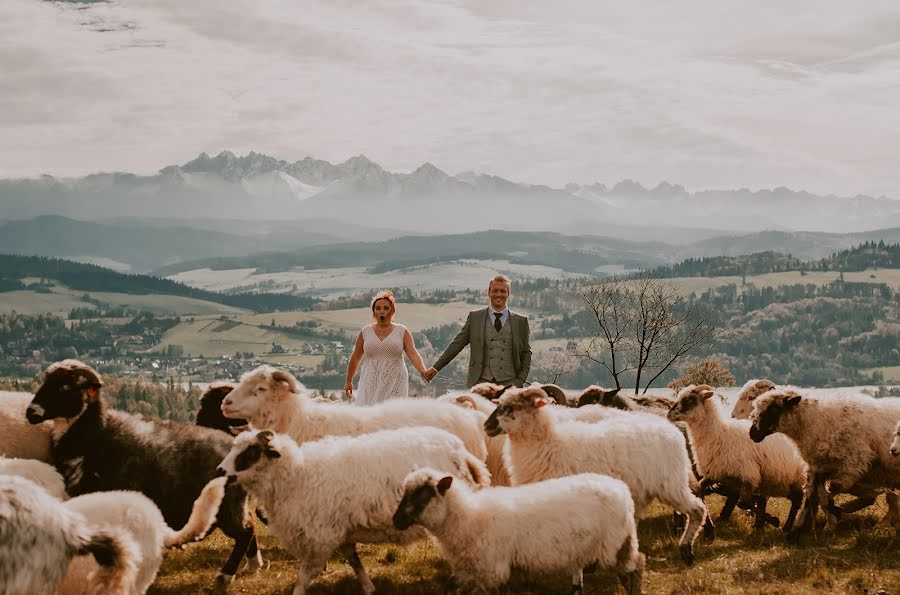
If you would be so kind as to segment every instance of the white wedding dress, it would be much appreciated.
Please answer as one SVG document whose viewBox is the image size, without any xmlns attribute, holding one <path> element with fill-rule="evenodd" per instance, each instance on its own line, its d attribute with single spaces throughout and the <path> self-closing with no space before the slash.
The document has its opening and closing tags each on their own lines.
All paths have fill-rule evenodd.
<svg viewBox="0 0 900 595">
<path fill-rule="evenodd" d="M 356 406 L 371 406 L 391 398 L 408 396 L 409 386 L 409 377 L 404 358 L 403 341 L 407 328 L 397 323 L 394 329 L 381 341 L 370 324 L 362 329 L 364 353 L 355 401 Z"/>
</svg>

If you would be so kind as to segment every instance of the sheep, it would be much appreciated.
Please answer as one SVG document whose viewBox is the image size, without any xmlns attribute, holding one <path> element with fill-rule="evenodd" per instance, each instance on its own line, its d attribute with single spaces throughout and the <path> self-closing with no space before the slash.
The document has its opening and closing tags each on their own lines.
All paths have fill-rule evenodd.
<svg viewBox="0 0 900 595">
<path fill-rule="evenodd" d="M 0 479 L 0 593 L 7 595 L 27 595 L 52 592 L 63 579 L 72 558 L 80 554 L 92 554 L 100 567 L 87 580 L 89 587 L 96 593 L 124 594 L 130 591 L 136 572 L 137 547 L 129 537 L 116 532 L 91 527 L 83 515 L 69 508 L 32 482 L 22 477 L 4 474 Z"/>
<path fill-rule="evenodd" d="M 63 477 L 59 474 L 53 466 L 38 460 L 0 457 L 0 475 L 16 475 L 28 479 L 42 488 L 55 498 L 61 501 L 67 499 Z"/>
<path fill-rule="evenodd" d="M 396 398 L 367 408 L 347 407 L 317 403 L 301 393 L 305 389 L 290 372 L 266 365 L 262 365 L 242 376 L 239 384 L 222 401 L 222 413 L 229 418 L 246 418 L 255 429 L 268 429 L 290 435 L 298 444 L 331 435 L 357 435 L 380 430 L 411 426 L 431 426 L 444 429 L 460 437 L 473 455 L 484 461 L 487 454 L 483 435 L 477 420 L 458 407 L 434 399 Z"/>
<path fill-rule="evenodd" d="M 694 560 L 693 544 L 708 515 L 704 503 L 691 492 L 691 472 L 683 437 L 673 425 L 657 416 L 639 413 L 620 415 L 597 423 L 557 422 L 545 409 L 546 394 L 539 388 L 507 390 L 500 399 L 497 407 L 485 423 L 485 432 L 492 437 L 504 432 L 509 435 L 504 458 L 514 485 L 585 472 L 604 473 L 622 480 L 630 487 L 634 500 L 636 518 L 641 518 L 651 500 L 656 498 L 689 517 L 679 547 L 682 558 L 689 566 Z"/>
<path fill-rule="evenodd" d="M 454 473 L 475 485 L 484 486 L 489 483 L 489 474 L 483 462 L 470 453 L 459 438 L 443 430 L 431 427 L 409 427 L 355 436 L 339 436 L 298 444 L 288 436 L 265 430 L 244 432 L 236 438 L 232 448 L 219 467 L 220 472 L 247 489 L 269 512 L 269 530 L 300 562 L 294 595 L 304 595 L 309 584 L 324 568 L 325 564 L 337 549 L 350 563 L 364 592 L 371 593 L 375 590 L 356 552 L 355 543 L 392 541 L 404 544 L 425 535 L 420 528 L 399 532 L 392 527 L 391 518 L 402 495 L 402 481 L 413 468 L 428 466 Z"/>
<path fill-rule="evenodd" d="M 497 406 L 488 398 L 496 398 L 504 392 L 506 387 L 487 382 L 476 385 L 470 389 L 473 394 L 447 395 L 439 397 L 469 408 L 479 417 L 479 424 L 481 428 L 487 418 Z M 554 404 L 546 409 L 559 421 L 575 421 L 592 422 L 601 421 L 617 415 L 619 411 L 595 405 L 588 406 L 576 409 L 568 407 L 556 406 L 559 400 L 547 399 L 547 405 Z M 485 461 L 491 474 L 491 483 L 495 486 L 511 486 L 510 478 L 503 460 L 504 446 L 506 442 L 506 436 L 502 434 L 497 436 L 486 436 L 487 457 Z"/>
<path fill-rule="evenodd" d="M 196 416 L 196 425 L 217 429 L 234 436 L 248 428 L 247 420 L 226 418 L 221 411 L 221 404 L 223 400 L 233 389 L 234 385 L 227 383 L 214 383 L 209 385 L 206 391 L 202 394 Z"/>
<path fill-rule="evenodd" d="M 686 423 L 702 480 L 701 485 L 716 481 L 725 486 L 733 486 L 734 491 L 747 502 L 752 496 L 756 514 L 755 529 L 761 529 L 766 521 L 765 509 L 767 497 L 787 497 L 791 502 L 791 508 L 783 529 L 790 531 L 803 497 L 803 489 L 807 468 L 793 444 L 785 436 L 777 436 L 758 444 L 751 440 L 748 433 L 751 423 L 747 420 L 736 420 L 724 418 L 717 404 L 713 401 L 714 391 L 710 385 L 689 385 L 679 392 L 676 401 L 668 415 L 669 421 Z"/>
<path fill-rule="evenodd" d="M 426 528 L 435 539 L 442 553 L 448 560 L 461 593 L 495 588 L 508 581 L 512 566 L 539 571 L 566 571 L 572 576 L 573 594 L 583 591 L 583 567 L 594 562 L 603 567 L 616 566 L 621 583 L 629 594 L 640 594 L 645 557 L 639 553 L 633 502 L 627 485 L 619 480 L 598 474 L 586 473 L 515 487 L 491 487 L 476 492 L 447 473 L 428 468 L 412 471 L 405 479 L 403 496 L 393 517 L 394 528 L 404 530 L 417 523 Z"/>
<path fill-rule="evenodd" d="M 891 437 L 892 440 L 890 448 L 890 452 L 893 457 L 900 456 L 900 421 L 898 421 L 893 433 Z"/>
<path fill-rule="evenodd" d="M 25 421 L 25 412 L 33 396 L 29 393 L 18 392 L 0 391 L 0 456 L 12 458 L 34 459 L 49 463 L 51 459 L 51 422 L 38 425 L 31 425 Z"/>
<path fill-rule="evenodd" d="M 758 443 L 774 432 L 784 433 L 796 446 L 809 468 L 804 488 L 805 499 L 790 539 L 796 540 L 800 533 L 812 529 L 816 508 L 827 486 L 829 494 L 851 493 L 860 497 L 841 509 L 828 499 L 824 505 L 827 515 L 826 532 L 834 529 L 841 514 L 858 510 L 872 503 L 877 491 L 896 491 L 900 486 L 900 460 L 889 455 L 889 445 L 893 421 L 900 417 L 900 399 L 888 398 L 876 399 L 861 396 L 826 399 L 804 396 L 792 390 L 774 389 L 756 398 L 751 415 L 750 437 Z M 896 517 L 897 496 L 888 493 L 889 512 L 885 522 Z"/>
<path fill-rule="evenodd" d="M 208 481 L 214 477 L 216 466 L 229 450 L 233 439 L 222 432 L 189 424 L 145 419 L 123 412 L 107 409 L 100 392 L 102 382 L 98 372 L 78 360 L 65 360 L 48 366 L 42 383 L 27 410 L 27 419 L 34 424 L 53 419 L 52 454 L 54 464 L 65 480 L 67 492 L 72 496 L 98 491 L 133 490 L 144 493 L 158 506 L 168 526 L 184 526 L 190 517 L 192 504 Z M 226 491 L 225 500 L 219 511 L 218 524 L 225 534 L 235 539 L 233 550 L 216 578 L 215 590 L 225 591 L 246 553 L 248 569 L 258 569 L 262 564 L 244 491 L 237 486 Z"/>
<path fill-rule="evenodd" d="M 225 493 L 225 478 L 217 478 L 210 481 L 194 503 L 190 519 L 181 530 L 175 531 L 168 526 L 157 506 L 148 498 L 139 492 L 129 491 L 94 492 L 76 497 L 65 503 L 66 507 L 83 515 L 91 527 L 127 533 L 138 547 L 137 574 L 134 584 L 129 593 L 136 595 L 144 594 L 155 579 L 166 548 L 183 547 L 186 543 L 203 538 L 210 530 L 215 521 L 215 513 Z M 90 592 L 85 579 L 96 567 L 96 563 L 85 555 L 72 560 L 65 578 L 54 595 L 86 595 Z"/>
<path fill-rule="evenodd" d="M 661 396 L 629 396 L 620 394 L 620 388 L 608 389 L 595 385 L 591 385 L 582 392 L 577 401 L 577 407 L 593 404 L 597 404 L 618 409 L 630 411 L 637 411 L 665 416 L 674 403 L 673 399 Z"/>
<path fill-rule="evenodd" d="M 749 419 L 753 407 L 753 403 L 755 399 L 764 393 L 776 388 L 775 383 L 767 379 L 749 379 L 743 386 L 740 391 L 736 402 L 731 413 L 731 417 L 735 419 Z"/>
</svg>

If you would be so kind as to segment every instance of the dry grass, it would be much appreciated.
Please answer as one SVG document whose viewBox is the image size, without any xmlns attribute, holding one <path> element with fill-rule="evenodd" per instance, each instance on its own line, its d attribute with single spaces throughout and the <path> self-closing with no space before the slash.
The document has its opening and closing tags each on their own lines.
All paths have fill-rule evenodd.
<svg viewBox="0 0 900 595">
<path fill-rule="evenodd" d="M 720 526 L 714 543 L 697 543 L 697 563 L 688 569 L 679 561 L 669 512 L 657 505 L 639 526 L 640 549 L 648 556 L 644 587 L 646 593 L 810 594 L 833 593 L 897 593 L 900 588 L 900 562 L 897 557 L 900 540 L 894 528 L 874 525 L 885 511 L 882 502 L 860 515 L 834 534 L 807 538 L 797 547 L 784 545 L 780 531 L 770 527 L 756 535 L 747 516 L 736 512 L 729 524 Z M 380 594 L 443 594 L 450 569 L 430 542 L 424 541 L 405 548 L 391 545 L 360 545 L 361 556 Z M 218 532 L 206 541 L 168 554 L 151 593 L 170 595 L 201 592 L 213 582 L 215 573 L 228 554 L 228 541 Z M 238 575 L 229 593 L 286 594 L 292 590 L 297 564 L 262 528 L 261 546 L 266 557 L 272 561 L 270 568 L 252 575 Z M 357 594 L 361 592 L 348 565 L 336 557 L 310 587 L 310 594 Z M 569 580 L 563 576 L 529 576 L 516 572 L 504 593 L 539 594 L 570 593 Z M 613 572 L 603 571 L 584 577 L 587 593 L 621 593 Z M 783 519 L 786 515 L 786 504 L 776 500 L 769 508 Z M 714 518 L 722 505 L 721 497 L 707 499 Z"/>
</svg>

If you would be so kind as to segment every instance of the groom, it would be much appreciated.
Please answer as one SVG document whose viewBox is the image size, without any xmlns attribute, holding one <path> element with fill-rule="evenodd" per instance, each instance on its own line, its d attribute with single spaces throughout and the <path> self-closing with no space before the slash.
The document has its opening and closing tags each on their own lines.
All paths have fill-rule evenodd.
<svg viewBox="0 0 900 595">
<path fill-rule="evenodd" d="M 426 381 L 431 381 L 441 369 L 451 362 L 466 345 L 470 345 L 470 360 L 467 378 L 468 387 L 488 381 L 503 385 L 522 387 L 529 374 L 532 354 L 529 342 L 529 329 L 527 317 L 508 310 L 507 303 L 510 293 L 510 279 L 503 275 L 497 275 L 490 281 L 488 291 L 490 307 L 471 311 L 462 329 L 431 368 L 424 374 Z"/>
</svg>

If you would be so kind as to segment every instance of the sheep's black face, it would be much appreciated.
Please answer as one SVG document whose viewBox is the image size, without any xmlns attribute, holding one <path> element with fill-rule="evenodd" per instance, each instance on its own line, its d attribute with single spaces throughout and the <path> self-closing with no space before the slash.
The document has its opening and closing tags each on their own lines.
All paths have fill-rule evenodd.
<svg viewBox="0 0 900 595">
<path fill-rule="evenodd" d="M 230 385 L 217 385 L 209 388 L 202 396 L 200 400 L 200 406 L 197 414 L 196 423 L 202 426 L 215 428 L 231 433 L 238 433 L 234 430 L 248 425 L 247 420 L 238 418 L 226 418 L 221 410 L 222 402 L 234 387 Z"/>
<path fill-rule="evenodd" d="M 599 387 L 591 387 L 583 392 L 579 397 L 577 407 L 580 407 L 591 404 L 598 404 L 609 407 L 613 407 L 621 409 L 628 409 L 627 405 L 624 400 L 618 397 L 619 388 L 607 390 Z"/>
<path fill-rule="evenodd" d="M 701 404 L 701 397 L 695 393 L 690 393 L 676 401 L 668 412 L 667 417 L 670 421 L 683 421 L 689 414 L 693 410 Z"/>
<path fill-rule="evenodd" d="M 432 499 L 438 496 L 438 491 L 436 486 L 427 483 L 408 490 L 404 495 L 393 517 L 393 524 L 396 529 L 401 530 L 405 530 L 417 522 L 421 515 Z"/>
<path fill-rule="evenodd" d="M 757 408 L 752 416 L 752 424 L 749 433 L 750 437 L 756 442 L 760 442 L 767 436 L 778 431 L 782 417 L 800 402 L 801 396 L 790 396 L 783 398 L 775 398 L 765 400 L 757 405 Z"/>
<path fill-rule="evenodd" d="M 500 418 L 504 418 L 514 422 L 517 409 L 513 405 L 501 402 L 484 423 L 484 429 L 486 434 L 491 437 L 495 437 L 505 432 L 500 423 Z"/>
<path fill-rule="evenodd" d="M 102 386 L 98 376 L 90 368 L 66 367 L 51 367 L 46 374 L 44 381 L 37 391 L 34 398 L 28 407 L 26 417 L 30 423 L 36 424 L 46 420 L 59 418 L 72 419 L 81 414 L 89 402 L 99 399 L 99 390 Z"/>
</svg>

